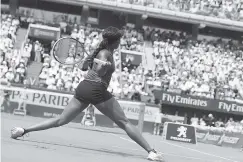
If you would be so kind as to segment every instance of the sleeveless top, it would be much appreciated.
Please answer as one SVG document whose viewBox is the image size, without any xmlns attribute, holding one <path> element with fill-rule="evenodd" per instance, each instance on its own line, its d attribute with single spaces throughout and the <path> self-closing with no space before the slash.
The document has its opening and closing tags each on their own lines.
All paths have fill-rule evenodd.
<svg viewBox="0 0 243 162">
<path fill-rule="evenodd" d="M 88 70 L 87 74 L 84 78 L 84 80 L 92 81 L 100 83 L 106 87 L 107 88 L 108 88 L 112 75 L 115 70 L 115 63 L 113 57 L 112 55 L 112 57 L 111 66 L 110 66 L 105 75 L 101 77 L 102 76 L 98 76 L 98 73 L 95 71 L 91 69 Z"/>
</svg>

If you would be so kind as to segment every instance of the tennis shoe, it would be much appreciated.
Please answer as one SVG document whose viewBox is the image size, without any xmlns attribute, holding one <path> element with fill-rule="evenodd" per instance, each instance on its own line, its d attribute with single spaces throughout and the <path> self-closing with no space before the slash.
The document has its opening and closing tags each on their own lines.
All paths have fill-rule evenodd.
<svg viewBox="0 0 243 162">
<path fill-rule="evenodd" d="M 19 127 L 14 127 L 11 131 L 11 138 L 16 139 L 23 136 L 25 134 L 25 130 L 23 128 Z"/>
<path fill-rule="evenodd" d="M 150 151 L 148 156 L 147 159 L 151 161 L 154 161 L 165 162 L 165 160 L 163 156 L 161 155 L 163 154 L 158 152 L 154 150 L 152 151 Z"/>
</svg>

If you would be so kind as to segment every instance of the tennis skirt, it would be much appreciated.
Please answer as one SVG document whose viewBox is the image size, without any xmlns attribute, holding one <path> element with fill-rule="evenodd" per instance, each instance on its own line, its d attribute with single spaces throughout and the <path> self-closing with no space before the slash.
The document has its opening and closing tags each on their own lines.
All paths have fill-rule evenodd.
<svg viewBox="0 0 243 162">
<path fill-rule="evenodd" d="M 81 81 L 75 91 L 75 93 L 74 97 L 80 101 L 81 102 L 87 104 L 92 104 L 94 105 L 99 104 L 108 100 L 112 98 L 113 97 L 111 93 L 107 91 L 107 88 L 101 83 L 93 81 L 86 80 L 82 80 L 84 81 Z"/>
</svg>

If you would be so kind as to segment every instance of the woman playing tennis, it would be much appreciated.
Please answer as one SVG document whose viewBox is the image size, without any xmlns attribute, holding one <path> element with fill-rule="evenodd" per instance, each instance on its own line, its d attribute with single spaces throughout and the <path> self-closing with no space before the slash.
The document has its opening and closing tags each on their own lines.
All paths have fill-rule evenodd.
<svg viewBox="0 0 243 162">
<path fill-rule="evenodd" d="M 53 118 L 36 125 L 26 128 L 16 127 L 12 129 L 11 134 L 11 138 L 15 139 L 22 136 L 27 133 L 35 131 L 45 130 L 51 128 L 58 127 L 66 124 L 71 121 L 90 104 L 92 104 L 101 112 L 112 120 L 122 129 L 127 133 L 129 137 L 133 140 L 148 152 L 148 156 L 147 159 L 154 161 L 162 161 L 163 157 L 151 147 L 143 137 L 137 128 L 133 125 L 130 122 L 125 115 L 117 100 L 113 97 L 111 93 L 107 91 L 112 74 L 115 70 L 115 65 L 113 57 L 113 51 L 118 48 L 120 43 L 120 39 L 122 36 L 122 31 L 114 27 L 109 27 L 102 32 L 103 39 L 94 53 L 86 58 L 83 63 L 82 70 L 88 70 L 87 74 L 84 80 L 80 82 L 78 86 L 75 91 L 75 95 L 74 96 L 59 117 Z"/>
</svg>

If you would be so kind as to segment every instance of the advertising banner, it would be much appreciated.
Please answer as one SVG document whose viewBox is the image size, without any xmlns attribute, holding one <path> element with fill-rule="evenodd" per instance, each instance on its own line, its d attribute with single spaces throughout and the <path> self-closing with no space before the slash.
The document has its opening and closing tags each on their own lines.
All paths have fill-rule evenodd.
<svg viewBox="0 0 243 162">
<path fill-rule="evenodd" d="M 121 50 L 121 61 L 124 63 L 128 63 L 132 64 L 130 66 L 136 67 L 140 65 L 142 62 L 143 56 L 144 54 L 140 52 L 137 52 L 125 50 Z M 130 60 L 130 62 L 127 61 Z M 127 64 L 126 66 L 128 66 Z"/>
<path fill-rule="evenodd" d="M 187 95 L 178 94 L 169 92 L 161 91 L 161 95 L 162 103 L 165 104 L 178 106 L 192 108 L 201 109 L 205 110 L 221 112 L 226 113 L 239 115 L 243 115 L 243 104 L 235 102 L 223 100 L 210 99 Z"/>
<path fill-rule="evenodd" d="M 163 135 L 166 140 L 169 140 L 181 142 L 195 144 L 197 143 L 196 134 L 195 128 L 193 126 L 182 124 L 177 123 L 173 123 L 167 122 L 164 127 L 164 132 L 163 130 L 164 135 Z"/>
<path fill-rule="evenodd" d="M 44 40 L 42 39 L 51 41 L 53 40 L 56 40 L 60 38 L 60 29 L 58 28 L 46 26 L 40 25 L 31 24 L 30 26 L 29 24 L 29 31 L 28 36 L 34 38 Z"/>
<path fill-rule="evenodd" d="M 196 133 L 197 141 L 200 142 L 206 143 L 208 144 L 212 144 L 220 146 L 225 146 L 229 147 L 240 148 L 243 146 L 243 134 L 239 132 L 228 132 L 221 129 L 213 128 L 196 128 Z"/>
<path fill-rule="evenodd" d="M 222 137 L 223 133 L 223 132 L 215 130 L 208 130 L 202 141 L 204 143 L 212 144 L 217 145 L 218 145 L 219 142 L 221 137 Z"/>
<path fill-rule="evenodd" d="M 207 130 L 203 129 L 197 129 L 196 127 L 196 137 L 198 142 L 204 142 L 204 139 L 208 132 Z"/>
<path fill-rule="evenodd" d="M 198 142 L 220 146 L 230 147 L 235 148 L 239 148 L 243 147 L 243 133 L 238 132 L 229 132 L 225 131 L 221 128 L 204 127 L 197 127 L 197 128 L 192 126 L 178 123 L 166 122 L 164 126 L 163 134 L 163 138 L 167 140 L 170 140 L 180 142 L 190 143 L 195 144 Z"/>
<path fill-rule="evenodd" d="M 242 133 L 238 133 L 226 132 L 221 138 L 218 144 L 223 146 L 234 147 L 239 148 L 243 147 L 243 135 Z"/>
<path fill-rule="evenodd" d="M 64 109 L 65 105 L 66 107 L 73 96 L 74 95 L 53 92 L 43 91 L 31 89 L 17 88 L 13 88 L 13 89 L 10 96 L 10 101 L 13 102 L 19 102 L 21 98 L 20 97 L 23 93 L 26 95 L 25 102 L 28 105 L 34 105 L 38 107 L 39 105 L 39 109 L 46 109 L 44 110 L 53 109 L 58 110 L 59 113 L 63 112 L 59 110 Z M 158 107 L 147 106 L 146 107 L 144 103 L 138 102 L 134 102 L 122 100 L 118 100 L 119 103 L 127 117 L 130 119 L 138 120 L 141 106 L 145 106 L 144 119 L 144 121 L 153 122 L 154 122 L 156 114 L 160 112 Z M 101 114 L 101 112 L 96 109 L 95 108 L 95 113 L 97 114 Z M 31 113 L 31 108 L 28 108 L 29 113 Z M 50 112 L 45 111 L 45 114 L 48 114 Z"/>
</svg>

